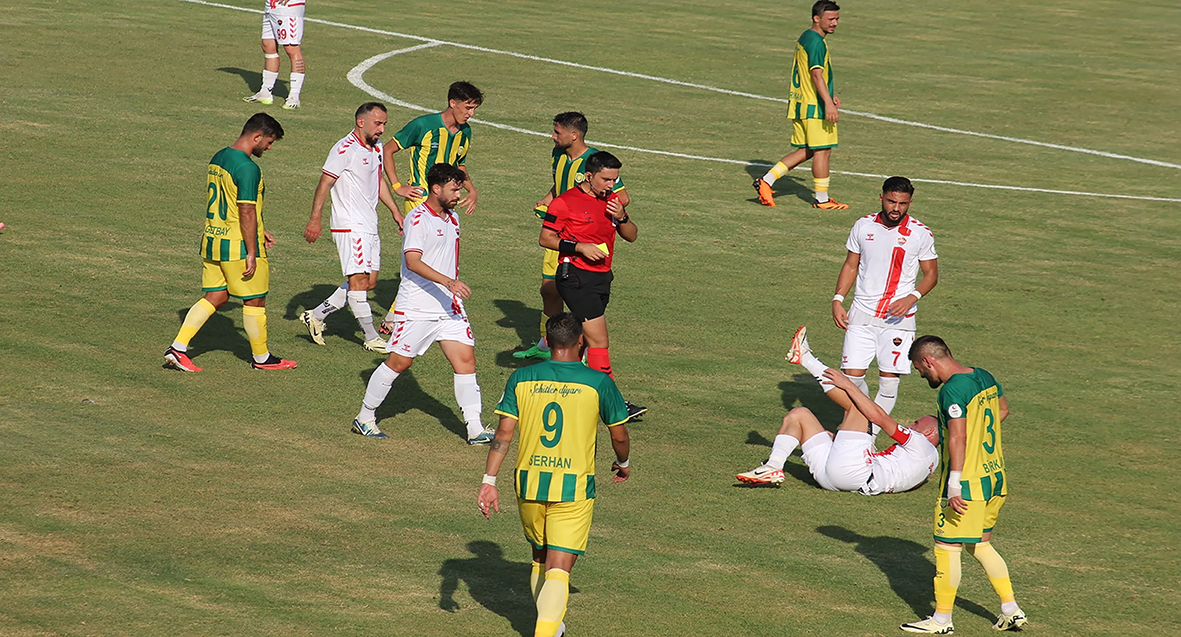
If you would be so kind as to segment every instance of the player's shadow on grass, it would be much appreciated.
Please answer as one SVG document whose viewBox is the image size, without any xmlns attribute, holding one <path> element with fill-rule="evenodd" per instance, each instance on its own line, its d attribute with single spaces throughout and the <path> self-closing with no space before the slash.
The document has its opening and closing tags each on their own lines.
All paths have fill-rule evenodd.
<svg viewBox="0 0 1181 637">
<path fill-rule="evenodd" d="M 228 351 L 241 360 L 249 362 L 253 361 L 250 344 L 243 331 L 236 326 L 233 320 L 227 313 L 240 310 L 242 305 L 234 303 L 226 303 L 208 319 L 196 336 L 192 340 L 188 352 L 190 358 L 195 359 L 205 352 L 221 350 Z M 186 307 L 177 311 L 179 322 L 182 323 L 190 308 Z"/>
<path fill-rule="evenodd" d="M 456 415 L 456 408 L 443 403 L 425 392 L 414 377 L 413 368 L 398 376 L 385 400 L 376 411 L 376 420 L 380 427 L 383 420 L 393 418 L 412 409 L 417 409 L 436 419 L 447 429 L 466 442 L 467 438 L 466 424 Z M 361 379 L 366 386 L 376 366 L 360 372 Z M 397 424 L 390 421 L 380 428 L 396 429 Z"/>
<path fill-rule="evenodd" d="M 539 337 L 538 330 L 541 311 L 530 307 L 518 300 L 500 299 L 492 301 L 504 316 L 496 322 L 498 326 L 515 330 L 522 344 L 534 342 Z M 511 351 L 497 352 L 496 363 L 499 367 L 512 369 L 532 364 L 539 361 L 535 360 L 514 358 Z"/>
<path fill-rule="evenodd" d="M 928 556 L 929 547 L 913 541 L 887 536 L 864 536 L 840 526 L 826 525 L 817 528 L 817 532 L 828 537 L 853 545 L 856 552 L 873 562 L 887 578 L 891 588 L 902 601 L 909 605 L 916 618 L 925 618 L 933 613 L 933 598 L 932 581 L 935 575 L 935 566 Z M 995 614 L 977 603 L 957 597 L 956 607 L 991 621 L 995 619 Z"/>
<path fill-rule="evenodd" d="M 844 411 L 827 397 L 817 381 L 809 373 L 795 374 L 790 381 L 783 381 L 779 383 L 784 408 L 789 411 L 796 406 L 808 407 L 822 424 L 831 429 L 837 427 L 844 417 Z"/>
<path fill-rule="evenodd" d="M 502 549 L 498 544 L 488 541 L 472 541 L 466 547 L 475 557 L 449 559 L 444 562 L 439 571 L 441 577 L 439 601 L 439 607 L 448 612 L 454 612 L 460 608 L 454 597 L 460 581 L 464 582 L 472 599 L 488 610 L 509 620 L 514 631 L 523 636 L 528 637 L 534 634 L 536 609 L 529 587 L 531 562 L 512 562 L 504 559 Z M 569 593 L 574 594 L 579 591 L 572 586 Z"/>
<path fill-rule="evenodd" d="M 242 78 L 249 92 L 254 93 L 261 89 L 262 81 L 262 77 L 261 72 L 257 71 L 247 70 L 235 67 L 221 67 L 216 70 L 226 73 L 237 75 Z M 276 96 L 286 98 L 289 94 L 289 87 L 287 82 L 282 80 L 277 80 L 272 93 Z"/>
<path fill-rule="evenodd" d="M 349 308 L 345 306 L 326 317 L 324 333 L 324 337 L 338 337 L 357 344 L 364 343 L 363 335 Z M 310 289 L 292 297 L 287 304 L 283 318 L 292 321 L 296 321 L 303 310 L 315 308 L 333 293 L 337 286 L 329 284 L 317 284 Z M 398 278 L 391 281 L 379 279 L 375 288 L 369 295 L 372 308 L 375 304 L 374 315 L 375 327 L 385 317 L 385 310 L 380 308 L 388 308 L 396 296 Z M 299 330 L 301 339 L 311 343 L 311 338 L 301 324 Z"/>
<path fill-rule="evenodd" d="M 797 198 L 809 204 L 814 203 L 814 196 L 812 190 L 807 186 L 805 181 L 798 180 L 790 173 L 777 180 L 773 188 L 777 199 L 786 195 L 793 195 Z M 768 170 L 768 166 L 755 164 L 773 164 L 778 160 L 770 161 L 762 159 L 749 159 L 745 169 L 752 180 L 762 178 Z M 756 194 L 747 200 L 753 202 L 759 202 Z M 754 192 L 752 188 L 747 192 Z"/>
</svg>

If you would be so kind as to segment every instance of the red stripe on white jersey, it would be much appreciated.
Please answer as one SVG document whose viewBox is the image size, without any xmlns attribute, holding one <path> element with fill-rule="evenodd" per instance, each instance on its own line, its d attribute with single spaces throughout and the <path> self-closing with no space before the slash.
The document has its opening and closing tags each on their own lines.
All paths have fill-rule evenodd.
<svg viewBox="0 0 1181 637">
<path fill-rule="evenodd" d="M 886 318 L 888 315 L 888 309 L 892 299 L 897 290 L 906 254 L 904 249 L 900 247 L 896 247 L 892 250 L 890 268 L 887 280 L 887 285 L 875 310 L 875 317 L 880 318 Z"/>
</svg>

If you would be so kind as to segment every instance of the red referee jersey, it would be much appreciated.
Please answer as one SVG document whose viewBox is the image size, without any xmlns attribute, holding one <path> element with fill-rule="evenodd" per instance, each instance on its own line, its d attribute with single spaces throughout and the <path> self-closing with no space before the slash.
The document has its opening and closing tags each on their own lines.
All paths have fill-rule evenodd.
<svg viewBox="0 0 1181 637">
<path fill-rule="evenodd" d="M 598 199 L 576 187 L 564 192 L 551 202 L 543 222 L 543 227 L 556 232 L 560 239 L 597 245 L 605 243 L 608 247 L 608 255 L 605 259 L 595 262 L 586 261 L 581 255 L 561 253 L 561 262 L 569 262 L 580 269 L 596 272 L 610 272 L 613 257 L 616 234 L 616 224 L 614 219 L 607 211 L 607 203 L 619 197 L 613 192 L 607 200 Z"/>
</svg>

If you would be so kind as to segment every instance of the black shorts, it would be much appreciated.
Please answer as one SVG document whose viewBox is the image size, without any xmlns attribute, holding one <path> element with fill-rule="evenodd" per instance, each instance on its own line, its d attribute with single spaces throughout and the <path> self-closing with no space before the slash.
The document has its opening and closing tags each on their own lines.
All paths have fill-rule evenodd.
<svg viewBox="0 0 1181 637">
<path fill-rule="evenodd" d="M 613 277 L 613 272 L 594 272 L 580 269 L 569 264 L 560 264 L 555 281 L 560 296 L 575 317 L 583 322 L 603 316 L 610 299 L 610 290 Z"/>
</svg>

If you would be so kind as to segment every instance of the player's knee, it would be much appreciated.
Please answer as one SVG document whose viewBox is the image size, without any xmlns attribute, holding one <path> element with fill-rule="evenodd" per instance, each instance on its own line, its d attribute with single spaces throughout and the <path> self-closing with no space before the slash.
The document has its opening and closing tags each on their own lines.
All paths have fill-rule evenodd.
<svg viewBox="0 0 1181 637">
<path fill-rule="evenodd" d="M 400 374 L 408 370 L 413 365 L 413 359 L 412 359 L 392 354 L 387 359 L 385 365 L 394 371 Z"/>
</svg>

